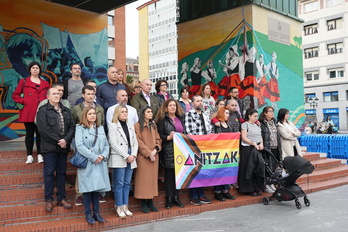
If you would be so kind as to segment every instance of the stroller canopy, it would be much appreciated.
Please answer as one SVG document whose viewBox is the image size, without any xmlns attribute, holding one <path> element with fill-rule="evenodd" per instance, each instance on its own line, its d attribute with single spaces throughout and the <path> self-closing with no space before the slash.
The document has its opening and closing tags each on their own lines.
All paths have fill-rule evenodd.
<svg viewBox="0 0 348 232">
<path fill-rule="evenodd" d="M 284 168 L 287 170 L 290 175 L 296 172 L 299 172 L 305 174 L 309 174 L 313 172 L 314 168 L 314 167 L 310 162 L 306 160 L 302 157 L 298 155 L 299 156 L 288 156 L 284 158 L 283 163 Z"/>
</svg>

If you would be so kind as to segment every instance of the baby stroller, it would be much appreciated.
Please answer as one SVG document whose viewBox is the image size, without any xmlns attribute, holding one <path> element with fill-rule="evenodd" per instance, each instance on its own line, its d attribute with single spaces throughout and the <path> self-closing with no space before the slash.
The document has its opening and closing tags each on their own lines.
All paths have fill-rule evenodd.
<svg viewBox="0 0 348 232">
<path fill-rule="evenodd" d="M 295 204 L 298 209 L 301 209 L 301 205 L 299 201 L 300 196 L 304 198 L 304 202 L 306 206 L 310 206 L 310 202 L 306 194 L 301 187 L 296 184 L 297 179 L 304 174 L 308 174 L 313 173 L 314 167 L 311 163 L 300 156 L 295 156 L 291 157 L 285 157 L 283 162 L 278 164 L 286 170 L 286 175 L 284 170 L 279 169 L 274 172 L 271 171 L 266 162 L 265 168 L 269 173 L 272 178 L 273 183 L 276 187 L 276 190 L 269 198 L 265 197 L 263 199 L 263 204 L 268 205 L 270 201 L 274 198 L 279 202 L 284 201 L 288 201 L 295 200 Z M 275 159 L 272 153 L 271 155 Z"/>
</svg>

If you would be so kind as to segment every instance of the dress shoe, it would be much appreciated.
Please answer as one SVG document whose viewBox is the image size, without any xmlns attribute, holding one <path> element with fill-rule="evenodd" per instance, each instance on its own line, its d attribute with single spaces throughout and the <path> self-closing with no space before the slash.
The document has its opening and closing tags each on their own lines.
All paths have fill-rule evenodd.
<svg viewBox="0 0 348 232">
<path fill-rule="evenodd" d="M 180 201 L 178 197 L 176 195 L 173 199 L 173 204 L 178 206 L 179 207 L 185 207 Z"/>
<path fill-rule="evenodd" d="M 170 209 L 172 206 L 172 197 L 170 197 L 166 196 L 166 202 L 165 207 L 166 209 Z"/>
<path fill-rule="evenodd" d="M 72 205 L 65 200 L 64 199 L 62 200 L 58 202 L 57 201 L 57 206 L 61 206 L 67 209 L 72 208 Z"/>
<path fill-rule="evenodd" d="M 45 206 L 45 211 L 47 212 L 51 212 L 53 210 L 53 206 L 52 201 L 46 201 Z"/>
<path fill-rule="evenodd" d="M 87 214 L 86 216 L 86 220 L 88 223 L 89 224 L 95 224 L 96 222 L 94 218 L 93 218 L 91 214 Z"/>
<path fill-rule="evenodd" d="M 105 222 L 106 220 L 99 214 L 101 213 L 94 213 L 93 218 L 97 221 L 101 222 Z"/>
</svg>

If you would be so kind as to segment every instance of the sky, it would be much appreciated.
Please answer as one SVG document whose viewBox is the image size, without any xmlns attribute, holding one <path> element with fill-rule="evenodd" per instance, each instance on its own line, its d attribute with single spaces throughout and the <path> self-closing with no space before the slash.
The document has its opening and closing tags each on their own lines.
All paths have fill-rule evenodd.
<svg viewBox="0 0 348 232">
<path fill-rule="evenodd" d="M 127 5 L 126 6 L 126 57 L 133 58 L 137 58 L 139 55 L 139 45 L 138 14 L 138 10 L 136 10 L 136 8 L 149 1 L 151 0 L 139 0 Z"/>
</svg>

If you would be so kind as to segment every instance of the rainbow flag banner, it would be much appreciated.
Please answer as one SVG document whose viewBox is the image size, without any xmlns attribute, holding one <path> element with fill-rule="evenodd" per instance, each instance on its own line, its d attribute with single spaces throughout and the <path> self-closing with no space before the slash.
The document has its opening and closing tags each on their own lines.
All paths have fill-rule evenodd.
<svg viewBox="0 0 348 232">
<path fill-rule="evenodd" d="M 188 135 L 177 133 L 174 134 L 174 150 L 175 168 L 176 188 L 179 189 L 199 187 L 220 185 L 237 183 L 237 181 L 239 158 L 239 147 L 240 133 L 226 133 L 202 135 Z"/>
</svg>

